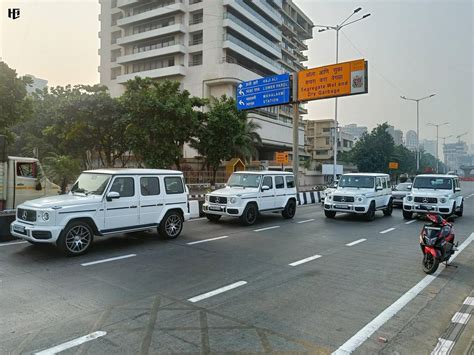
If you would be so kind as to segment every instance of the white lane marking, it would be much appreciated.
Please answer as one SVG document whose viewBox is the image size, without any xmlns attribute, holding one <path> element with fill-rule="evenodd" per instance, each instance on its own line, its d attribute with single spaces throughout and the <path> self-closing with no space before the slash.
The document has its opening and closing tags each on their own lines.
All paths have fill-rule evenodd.
<svg viewBox="0 0 474 355">
<path fill-rule="evenodd" d="M 472 306 L 474 306 L 474 297 L 467 297 L 463 303 L 464 304 Z"/>
<path fill-rule="evenodd" d="M 130 254 L 128 255 L 127 255 L 116 257 L 105 259 L 100 260 L 91 262 L 83 263 L 82 262 L 81 266 L 88 266 L 103 263 L 111 261 L 134 257 L 137 255 L 135 254 Z"/>
<path fill-rule="evenodd" d="M 254 232 L 258 232 L 272 229 L 278 228 L 281 226 L 270 226 L 272 227 L 268 227 L 254 230 Z"/>
<path fill-rule="evenodd" d="M 234 283 L 220 288 L 200 295 L 190 298 L 187 300 L 193 303 L 197 302 L 202 300 L 222 293 L 247 284 L 247 282 L 245 281 L 239 281 Z"/>
<path fill-rule="evenodd" d="M 42 351 L 35 353 L 35 355 L 49 355 L 56 354 L 62 351 L 78 346 L 82 344 L 106 335 L 107 333 L 104 331 L 97 331 L 81 337 L 64 343 Z"/>
<path fill-rule="evenodd" d="M 197 241 L 187 243 L 187 245 L 192 245 L 196 244 L 203 243 L 211 241 L 218 240 L 226 238 L 228 238 L 228 236 L 223 236 L 219 237 L 211 238 L 208 239 Z"/>
<path fill-rule="evenodd" d="M 304 263 L 317 259 L 323 257 L 320 255 L 315 255 L 313 256 L 288 264 L 290 266 L 297 266 Z"/>
<path fill-rule="evenodd" d="M 438 342 L 435 348 L 431 353 L 431 355 L 446 355 L 450 353 L 454 345 L 454 341 L 447 340 L 442 338 L 438 338 Z"/>
<path fill-rule="evenodd" d="M 195 221 L 204 220 L 208 218 L 206 217 L 202 217 L 200 218 L 196 218 L 190 219 L 186 222 L 191 222 Z"/>
<path fill-rule="evenodd" d="M 28 243 L 27 241 L 20 241 L 22 242 L 18 242 L 4 243 L 0 244 L 0 247 L 12 245 L 14 245 Z"/>
<path fill-rule="evenodd" d="M 404 223 L 407 225 L 411 224 L 417 221 L 415 220 L 411 220 L 407 222 Z"/>
<path fill-rule="evenodd" d="M 346 244 L 346 246 L 352 246 L 363 242 L 367 240 L 368 239 L 360 239 L 355 241 L 354 241 L 350 243 Z"/>
<path fill-rule="evenodd" d="M 441 273 L 443 269 L 439 268 L 434 274 L 425 276 L 424 278 L 376 317 L 349 339 L 335 351 L 331 354 L 339 355 L 348 354 L 354 351 L 382 326 L 402 309 L 432 282 Z M 458 252 L 451 257 L 451 261 L 455 259 L 474 239 L 474 233 L 471 234 L 458 248 Z"/>
<path fill-rule="evenodd" d="M 392 228 L 387 229 L 380 232 L 380 234 L 385 234 L 392 231 L 396 229 L 397 228 L 392 227 Z"/>
<path fill-rule="evenodd" d="M 299 224 L 310 222 L 316 220 L 314 219 L 315 218 L 301 221 L 296 222 Z"/>
<path fill-rule="evenodd" d="M 452 318 L 451 322 L 455 323 L 466 324 L 467 324 L 471 316 L 469 313 L 466 313 L 456 312 Z"/>
</svg>

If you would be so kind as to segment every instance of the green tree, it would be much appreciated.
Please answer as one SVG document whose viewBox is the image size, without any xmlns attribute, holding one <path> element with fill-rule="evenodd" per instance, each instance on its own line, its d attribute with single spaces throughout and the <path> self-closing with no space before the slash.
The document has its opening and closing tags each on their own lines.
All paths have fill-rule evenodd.
<svg viewBox="0 0 474 355">
<path fill-rule="evenodd" d="M 383 123 L 374 128 L 370 134 L 364 134 L 357 142 L 354 147 L 351 155 L 353 161 L 361 172 L 388 172 L 388 166 L 391 158 L 394 152 L 394 141 L 390 134 L 386 131 L 388 127 L 388 123 Z"/>
<path fill-rule="evenodd" d="M 238 157 L 248 163 L 256 156 L 258 147 L 262 146 L 262 140 L 260 136 L 257 131 L 261 126 L 257 123 L 251 120 L 250 121 L 246 119 L 242 130 L 239 137 L 235 140 L 235 144 L 233 150 L 233 157 Z"/>
<path fill-rule="evenodd" d="M 199 119 L 203 117 L 196 109 L 203 105 L 203 100 L 190 95 L 188 91 L 180 91 L 180 83 L 170 81 L 158 81 L 148 78 L 144 79 L 138 77 L 127 82 L 127 90 L 121 98 L 122 105 L 128 116 L 128 124 L 126 133 L 129 138 L 135 155 L 139 157 L 148 167 L 165 168 L 170 167 L 174 164 L 179 168 L 182 155 L 182 146 L 195 135 L 199 124 Z"/>
<path fill-rule="evenodd" d="M 9 129 L 11 127 L 17 123 L 25 120 L 29 118 L 31 114 L 31 101 L 27 95 L 26 85 L 33 83 L 30 77 L 17 77 L 17 74 L 15 70 L 10 68 L 5 62 L 1 61 L 0 64 L 0 133 L 6 136 L 9 143 L 13 142 L 13 136 Z"/>
<path fill-rule="evenodd" d="M 61 189 L 61 193 L 65 193 L 68 184 L 74 182 L 77 177 L 81 171 L 80 161 L 71 157 L 66 155 L 62 155 L 52 154 L 52 155 L 44 159 L 44 166 L 47 176 L 60 185 Z"/>
<path fill-rule="evenodd" d="M 253 153 L 252 145 L 254 145 L 256 141 L 260 141 L 259 137 L 255 131 L 257 127 L 253 122 L 247 123 L 247 116 L 246 112 L 237 110 L 235 99 L 224 96 L 217 98 L 212 98 L 208 104 L 208 110 L 205 116 L 205 120 L 198 128 L 196 137 L 192 140 L 192 145 L 206 160 L 206 164 L 213 173 L 211 183 L 214 184 L 216 173 L 222 161 L 231 159 L 236 154 L 241 153 L 243 157 Z"/>
</svg>

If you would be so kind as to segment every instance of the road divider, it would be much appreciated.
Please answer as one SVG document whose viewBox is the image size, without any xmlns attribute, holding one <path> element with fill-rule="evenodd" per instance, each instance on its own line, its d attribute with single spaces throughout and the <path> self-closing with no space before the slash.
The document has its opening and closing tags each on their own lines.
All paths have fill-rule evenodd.
<svg viewBox="0 0 474 355">
<path fill-rule="evenodd" d="M 268 227 L 257 229 L 255 229 L 254 232 L 259 232 L 273 229 L 280 228 L 280 226 L 270 226 L 272 227 Z"/>
<path fill-rule="evenodd" d="M 58 345 L 48 349 L 35 353 L 35 355 L 52 355 L 80 345 L 95 339 L 105 336 L 107 333 L 104 331 L 97 331 L 81 337 Z"/>
<path fill-rule="evenodd" d="M 350 243 L 346 244 L 346 246 L 352 246 L 363 242 L 367 240 L 368 239 L 360 239 L 355 241 L 354 241 Z"/>
<path fill-rule="evenodd" d="M 321 255 L 315 255 L 313 256 L 288 264 L 290 266 L 297 266 L 308 262 L 322 257 Z"/>
<path fill-rule="evenodd" d="M 400 311 L 422 291 L 433 282 L 444 269 L 445 268 L 439 268 L 434 274 L 425 276 L 423 279 L 414 286 L 367 324 L 331 354 L 336 355 L 346 355 L 353 352 L 376 332 L 381 327 Z M 451 259 L 451 263 L 474 239 L 474 233 L 471 234 L 458 248 L 458 252 L 453 255 Z M 443 348 L 447 345 L 444 343 Z"/>
<path fill-rule="evenodd" d="M 380 234 L 385 234 L 390 232 L 396 229 L 397 228 L 391 227 L 393 228 L 389 228 L 380 232 Z"/>
<path fill-rule="evenodd" d="M 307 192 L 299 192 L 297 195 L 297 199 L 298 205 L 303 205 L 320 203 L 321 199 L 320 191 L 309 191 Z"/>
<path fill-rule="evenodd" d="M 112 261 L 114 261 L 129 258 L 134 257 L 137 255 L 135 254 L 130 254 L 122 256 L 121 256 L 105 259 L 100 260 L 91 262 L 83 263 L 82 262 L 81 266 L 89 266 L 104 263 Z"/>
<path fill-rule="evenodd" d="M 188 301 L 194 303 L 214 296 L 228 291 L 244 285 L 248 283 L 245 281 L 239 281 L 234 283 L 220 288 L 200 295 L 193 297 L 188 299 Z"/>
<path fill-rule="evenodd" d="M 188 245 L 192 245 L 197 244 L 204 243 L 217 240 L 228 238 L 228 236 L 221 236 L 219 237 L 211 238 L 198 241 L 197 241 L 186 243 Z"/>
</svg>

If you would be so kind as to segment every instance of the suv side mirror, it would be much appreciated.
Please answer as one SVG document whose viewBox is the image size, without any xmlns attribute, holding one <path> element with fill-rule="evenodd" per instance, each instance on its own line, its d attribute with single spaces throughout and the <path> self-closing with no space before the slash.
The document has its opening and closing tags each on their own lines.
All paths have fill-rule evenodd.
<svg viewBox="0 0 474 355">
<path fill-rule="evenodd" d="M 461 188 L 459 187 L 457 187 L 453 190 L 456 192 L 460 192 L 461 190 Z"/>
<path fill-rule="evenodd" d="M 114 199 L 116 199 L 120 198 L 120 194 L 118 192 L 112 191 L 110 192 L 108 192 L 106 196 L 106 200 L 110 202 L 111 201 Z"/>
<path fill-rule="evenodd" d="M 380 191 L 384 188 L 382 186 L 376 186 L 376 191 Z"/>
<path fill-rule="evenodd" d="M 270 190 L 270 187 L 266 185 L 265 185 L 261 187 L 261 191 L 265 191 Z"/>
</svg>

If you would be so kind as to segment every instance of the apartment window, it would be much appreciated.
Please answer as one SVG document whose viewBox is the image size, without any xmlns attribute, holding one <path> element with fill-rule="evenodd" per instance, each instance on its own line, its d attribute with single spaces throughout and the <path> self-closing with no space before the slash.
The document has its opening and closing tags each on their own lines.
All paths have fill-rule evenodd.
<svg viewBox="0 0 474 355">
<path fill-rule="evenodd" d="M 116 59 L 121 56 L 121 49 L 116 49 L 111 51 L 111 62 L 116 62 Z"/>
<path fill-rule="evenodd" d="M 330 143 L 330 138 L 328 137 L 326 137 L 325 141 L 326 139 L 326 145 L 329 145 Z"/>
<path fill-rule="evenodd" d="M 326 133 L 329 132 L 330 132 L 330 128 L 323 128 L 322 131 Z"/>
<path fill-rule="evenodd" d="M 116 8 L 117 6 L 117 0 L 112 0 L 111 3 L 111 8 Z"/>
<path fill-rule="evenodd" d="M 316 151 L 316 155 L 326 155 L 328 154 L 328 150 L 316 150 L 315 153 Z"/>
<path fill-rule="evenodd" d="M 189 5 L 191 5 L 202 2 L 202 0 L 189 0 Z"/>
<path fill-rule="evenodd" d="M 199 11 L 197 11 L 190 14 L 190 25 L 201 23 L 203 22 L 203 11 L 201 10 Z"/>
<path fill-rule="evenodd" d="M 116 67 L 111 69 L 111 80 L 115 80 L 117 77 L 121 75 L 121 67 Z"/>
<path fill-rule="evenodd" d="M 199 32 L 190 33 L 190 39 L 189 43 L 190 47 L 192 45 L 202 44 L 203 42 L 203 32 L 201 31 L 197 31 Z"/>
<path fill-rule="evenodd" d="M 137 53 L 158 49 L 170 46 L 176 44 L 175 38 L 176 37 L 172 36 L 170 37 L 166 37 L 161 39 L 157 41 L 149 42 L 137 45 L 134 45 L 132 50 L 134 54 Z"/>
<path fill-rule="evenodd" d="M 119 30 L 120 31 L 116 31 L 111 34 L 111 44 L 115 44 L 117 41 L 117 39 L 121 37 L 121 31 Z"/>
<path fill-rule="evenodd" d="M 196 53 L 190 54 L 190 61 L 189 66 L 193 66 L 202 65 L 203 60 L 202 53 L 203 52 L 200 52 Z"/>
<path fill-rule="evenodd" d="M 133 73 L 152 70 L 173 66 L 175 62 L 174 57 L 168 57 L 170 58 L 157 59 L 149 61 L 142 62 L 140 63 L 136 63 L 131 66 L 132 73 Z"/>
<path fill-rule="evenodd" d="M 122 14 L 120 11 L 119 13 L 115 13 L 111 15 L 111 22 L 112 26 L 115 26 L 117 24 L 117 20 L 122 18 Z"/>
<path fill-rule="evenodd" d="M 138 26 L 134 26 L 132 32 L 134 34 L 136 34 L 149 31 L 160 28 L 169 26 L 175 24 L 175 17 L 169 17 L 164 19 L 143 24 Z"/>
</svg>

